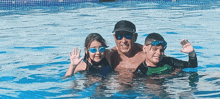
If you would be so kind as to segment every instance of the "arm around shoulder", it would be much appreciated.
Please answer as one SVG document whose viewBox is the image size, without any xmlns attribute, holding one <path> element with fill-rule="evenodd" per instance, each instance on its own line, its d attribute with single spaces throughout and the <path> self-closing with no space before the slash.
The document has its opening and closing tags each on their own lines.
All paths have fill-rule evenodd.
<svg viewBox="0 0 220 99">
<path fill-rule="evenodd" d="M 105 57 L 110 65 L 111 65 L 111 56 L 116 52 L 116 48 L 114 47 L 111 49 L 106 49 L 105 52 Z"/>
<path fill-rule="evenodd" d="M 142 49 L 143 45 L 138 43 L 134 43 L 138 46 L 137 47 Z"/>
</svg>

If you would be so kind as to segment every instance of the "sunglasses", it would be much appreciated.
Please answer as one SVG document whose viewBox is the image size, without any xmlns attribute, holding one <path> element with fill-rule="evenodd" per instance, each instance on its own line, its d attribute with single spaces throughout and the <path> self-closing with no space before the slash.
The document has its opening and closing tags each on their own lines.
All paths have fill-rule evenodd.
<svg viewBox="0 0 220 99">
<path fill-rule="evenodd" d="M 158 45 L 162 44 L 165 50 L 167 46 L 167 42 L 165 41 L 155 41 L 151 42 L 151 45 L 154 46 L 160 46 Z M 149 45 L 148 43 L 147 45 Z"/>
<path fill-rule="evenodd" d="M 120 40 L 124 37 L 127 39 L 132 39 L 133 33 L 125 31 L 119 31 L 115 32 L 116 39 L 119 40 Z"/>
<path fill-rule="evenodd" d="M 106 48 L 104 47 L 99 47 L 99 49 L 98 50 L 95 48 L 91 48 L 88 50 L 92 53 L 95 53 L 99 50 L 100 52 L 104 52 Z"/>
<path fill-rule="evenodd" d="M 117 40 L 121 40 L 124 36 L 126 39 L 131 39 L 132 37 L 132 35 L 122 35 L 116 34 L 118 35 L 115 35 Z"/>
</svg>

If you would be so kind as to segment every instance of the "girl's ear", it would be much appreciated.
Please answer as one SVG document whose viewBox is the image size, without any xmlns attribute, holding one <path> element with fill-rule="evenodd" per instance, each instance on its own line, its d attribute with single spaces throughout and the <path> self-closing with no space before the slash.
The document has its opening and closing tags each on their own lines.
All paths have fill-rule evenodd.
<svg viewBox="0 0 220 99">
<path fill-rule="evenodd" d="M 86 47 L 85 49 L 85 54 L 89 55 L 88 54 L 88 51 Z"/>
<path fill-rule="evenodd" d="M 87 49 L 85 49 L 85 56 L 87 60 L 89 57 L 89 53 Z"/>
</svg>

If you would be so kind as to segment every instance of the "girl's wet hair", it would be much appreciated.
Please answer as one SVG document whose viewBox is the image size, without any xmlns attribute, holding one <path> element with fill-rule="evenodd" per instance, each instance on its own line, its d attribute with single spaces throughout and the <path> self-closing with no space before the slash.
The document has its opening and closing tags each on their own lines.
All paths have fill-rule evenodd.
<svg viewBox="0 0 220 99">
<path fill-rule="evenodd" d="M 165 41 L 163 37 L 158 33 L 150 33 L 145 39 L 145 44 L 149 44 L 147 43 L 151 42 L 155 40 L 158 41 Z"/>
<path fill-rule="evenodd" d="M 96 40 L 97 41 L 101 43 L 103 47 L 108 47 L 106 44 L 106 42 L 102 36 L 100 34 L 96 33 L 93 33 L 89 34 L 85 40 L 85 48 L 88 49 L 89 49 L 89 47 L 92 41 Z"/>
</svg>

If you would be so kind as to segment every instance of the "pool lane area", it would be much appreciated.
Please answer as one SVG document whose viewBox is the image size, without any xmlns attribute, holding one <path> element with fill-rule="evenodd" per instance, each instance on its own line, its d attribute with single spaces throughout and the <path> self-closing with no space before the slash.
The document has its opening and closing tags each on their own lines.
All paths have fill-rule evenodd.
<svg viewBox="0 0 220 99">
<path fill-rule="evenodd" d="M 203 99 L 207 98 L 218 99 L 220 96 L 220 45 L 219 47 L 220 39 L 220 1 L 218 0 L 127 0 L 119 0 L 115 2 L 101 2 L 93 0 L 88 1 L 72 0 L 1 0 L 0 3 L 0 83 L 0 98 L 5 99 L 43 99 L 47 98 L 51 99 L 80 98 L 87 98 L 134 99 L 171 99 L 175 98 L 186 99 Z M 108 48 L 112 48 L 116 45 L 112 33 L 115 23 L 120 20 L 128 20 L 132 22 L 136 25 L 138 36 L 136 43 L 143 44 L 146 37 L 149 33 L 156 32 L 161 34 L 167 42 L 167 47 L 165 51 L 165 55 L 173 57 L 182 60 L 188 61 L 188 54 L 180 52 L 181 47 L 180 42 L 183 39 L 187 39 L 192 44 L 197 55 L 198 63 L 198 68 L 187 68 L 174 75 L 154 77 L 150 78 L 146 77 L 135 77 L 131 78 L 113 73 L 104 79 L 95 83 L 94 79 L 98 79 L 98 77 L 82 72 L 78 73 L 71 77 L 62 80 L 70 64 L 69 53 L 75 47 L 81 50 L 80 56 L 84 57 L 84 44 L 86 36 L 91 33 L 100 33 L 107 42 Z"/>
</svg>

